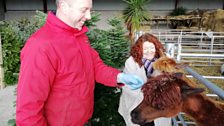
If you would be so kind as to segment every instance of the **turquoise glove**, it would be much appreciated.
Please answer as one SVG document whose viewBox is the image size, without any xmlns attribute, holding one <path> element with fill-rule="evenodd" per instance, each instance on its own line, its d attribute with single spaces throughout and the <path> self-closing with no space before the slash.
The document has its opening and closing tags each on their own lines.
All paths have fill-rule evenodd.
<svg viewBox="0 0 224 126">
<path fill-rule="evenodd" d="M 131 74 L 119 73 L 117 76 L 117 81 L 118 83 L 122 83 L 129 86 L 132 90 L 135 90 L 141 88 L 144 83 L 142 79 L 139 77 L 133 74 Z"/>
</svg>

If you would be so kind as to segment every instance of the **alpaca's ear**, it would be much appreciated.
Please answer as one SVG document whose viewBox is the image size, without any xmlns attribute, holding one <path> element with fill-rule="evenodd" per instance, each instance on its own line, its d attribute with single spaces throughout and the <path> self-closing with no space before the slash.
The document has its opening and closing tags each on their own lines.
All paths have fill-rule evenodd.
<svg viewBox="0 0 224 126">
<path fill-rule="evenodd" d="M 159 48 L 159 53 L 160 57 L 166 56 L 166 55 L 161 48 L 160 50 Z"/>
<path fill-rule="evenodd" d="M 179 79 L 182 79 L 183 75 L 183 73 L 179 72 L 175 73 L 174 72 L 174 76 Z"/>
<path fill-rule="evenodd" d="M 183 98 L 187 98 L 189 96 L 201 93 L 205 90 L 202 88 L 195 88 L 191 87 L 186 84 L 182 84 L 181 89 L 182 94 Z"/>
<path fill-rule="evenodd" d="M 177 69 L 181 69 L 189 66 L 189 63 L 177 63 L 175 67 Z"/>
</svg>

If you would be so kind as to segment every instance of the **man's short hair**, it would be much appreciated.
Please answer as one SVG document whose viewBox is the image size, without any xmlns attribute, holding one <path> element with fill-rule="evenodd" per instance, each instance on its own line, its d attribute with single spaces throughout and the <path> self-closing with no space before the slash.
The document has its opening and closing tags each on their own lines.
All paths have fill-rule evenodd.
<svg viewBox="0 0 224 126">
<path fill-rule="evenodd" d="M 68 3 L 74 2 L 76 0 L 63 0 L 66 1 Z M 58 5 L 60 1 L 61 0 L 56 0 L 56 5 Z"/>
</svg>

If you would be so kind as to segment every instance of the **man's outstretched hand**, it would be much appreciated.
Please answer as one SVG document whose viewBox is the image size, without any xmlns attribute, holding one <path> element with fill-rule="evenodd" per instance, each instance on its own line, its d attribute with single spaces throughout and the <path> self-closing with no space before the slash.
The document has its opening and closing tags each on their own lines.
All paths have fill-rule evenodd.
<svg viewBox="0 0 224 126">
<path fill-rule="evenodd" d="M 119 73 L 117 76 L 117 81 L 118 83 L 122 83 L 129 86 L 132 90 L 135 90 L 141 88 L 144 83 L 142 79 L 136 75 L 134 74 Z"/>
</svg>

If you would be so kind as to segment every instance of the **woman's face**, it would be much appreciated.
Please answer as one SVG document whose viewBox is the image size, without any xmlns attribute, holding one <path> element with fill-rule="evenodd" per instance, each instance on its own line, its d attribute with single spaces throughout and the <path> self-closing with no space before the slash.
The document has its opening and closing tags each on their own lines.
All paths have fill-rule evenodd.
<svg viewBox="0 0 224 126">
<path fill-rule="evenodd" d="M 143 58 L 150 60 L 152 60 L 154 57 L 156 52 L 155 45 L 152 43 L 148 41 L 145 41 L 143 44 Z"/>
</svg>

